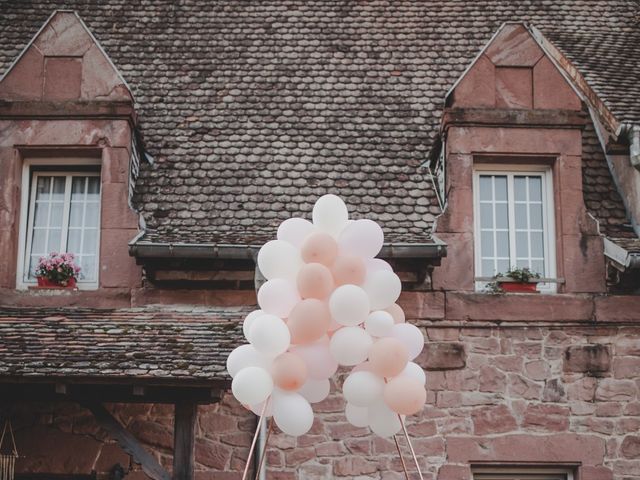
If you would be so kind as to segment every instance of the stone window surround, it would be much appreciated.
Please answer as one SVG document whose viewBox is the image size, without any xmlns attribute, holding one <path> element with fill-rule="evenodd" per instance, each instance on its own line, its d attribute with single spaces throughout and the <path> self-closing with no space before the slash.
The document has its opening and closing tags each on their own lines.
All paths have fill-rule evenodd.
<svg viewBox="0 0 640 480">
<path fill-rule="evenodd" d="M 64 150 L 58 151 L 54 150 L 45 156 L 39 151 L 37 155 L 26 151 L 22 163 L 22 177 L 20 199 L 18 250 L 16 276 L 16 289 L 21 290 L 26 290 L 35 283 L 24 281 L 24 274 L 27 240 L 28 222 L 32 173 L 31 168 L 35 166 L 71 167 L 76 166 L 97 166 L 101 168 L 102 161 L 100 157 L 96 157 L 94 152 L 80 151 L 76 152 Z M 98 288 L 100 275 L 99 268 L 96 269 L 96 281 L 90 282 L 78 283 L 78 288 L 82 290 L 94 290 Z M 97 251 L 99 257 L 100 247 L 100 236 L 99 234 Z"/>
</svg>

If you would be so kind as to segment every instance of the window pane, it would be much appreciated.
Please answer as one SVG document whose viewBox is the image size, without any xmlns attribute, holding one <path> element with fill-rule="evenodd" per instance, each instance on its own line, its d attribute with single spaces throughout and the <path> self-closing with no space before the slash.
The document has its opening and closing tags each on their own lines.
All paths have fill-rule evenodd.
<svg viewBox="0 0 640 480">
<path fill-rule="evenodd" d="M 482 269 L 481 276 L 493 276 L 495 273 L 494 268 L 494 264 L 493 260 L 482 260 Z"/>
<path fill-rule="evenodd" d="M 528 227 L 527 222 L 527 209 L 526 204 L 522 203 L 516 203 L 514 207 L 515 223 L 515 229 L 525 229 Z"/>
<path fill-rule="evenodd" d="M 480 200 L 492 200 L 492 176 L 481 175 L 480 178 Z"/>
<path fill-rule="evenodd" d="M 480 222 L 481 228 L 493 228 L 493 209 L 491 204 L 487 203 L 481 203 L 480 208 Z"/>
<path fill-rule="evenodd" d="M 49 229 L 49 239 L 46 253 L 56 252 L 60 252 L 61 236 L 62 231 L 61 227 L 56 229 Z"/>
<path fill-rule="evenodd" d="M 93 202 L 87 203 L 86 207 L 85 222 L 85 227 L 98 227 L 100 204 Z"/>
<path fill-rule="evenodd" d="M 49 208 L 49 202 L 42 202 L 38 201 L 35 205 L 35 209 L 34 216 L 35 216 L 34 225 L 38 227 L 45 226 L 47 225 Z"/>
<path fill-rule="evenodd" d="M 93 199 L 97 200 L 97 196 L 100 191 L 100 177 L 96 176 L 89 176 L 88 179 L 88 187 L 87 191 L 90 200 Z"/>
<path fill-rule="evenodd" d="M 481 247 L 482 257 L 494 257 L 494 252 L 493 233 L 491 232 L 481 232 Z"/>
<path fill-rule="evenodd" d="M 544 250 L 543 235 L 542 233 L 538 233 L 534 232 L 535 233 L 531 233 L 531 256 L 535 258 L 542 258 Z"/>
<path fill-rule="evenodd" d="M 497 262 L 497 272 L 495 273 L 503 273 L 503 274 L 510 270 L 510 261 L 505 259 L 499 259 Z"/>
<path fill-rule="evenodd" d="M 31 251 L 33 254 L 42 255 L 46 254 L 46 241 L 47 229 L 33 229 Z"/>
<path fill-rule="evenodd" d="M 50 196 L 50 187 L 51 177 L 46 177 L 40 176 L 38 178 L 36 192 L 36 200 L 48 200 Z"/>
<path fill-rule="evenodd" d="M 510 254 L 509 251 L 509 232 L 497 232 L 496 236 L 497 242 L 497 252 L 496 257 L 504 257 L 508 258 Z"/>
<path fill-rule="evenodd" d="M 495 207 L 496 213 L 496 228 L 504 229 L 508 228 L 508 203 L 497 203 Z"/>
<path fill-rule="evenodd" d="M 83 211 L 83 203 L 79 202 L 71 202 L 70 208 L 69 227 L 82 227 Z"/>
<path fill-rule="evenodd" d="M 85 187 L 86 177 L 76 176 L 72 178 L 72 200 L 76 200 L 79 197 L 83 197 L 85 192 Z"/>
<path fill-rule="evenodd" d="M 542 276 L 545 276 L 546 274 L 544 267 L 544 262 L 541 260 L 535 260 L 531 262 L 531 264 L 530 269 L 534 272 L 538 273 Z"/>
<path fill-rule="evenodd" d="M 80 261 L 81 273 L 81 279 L 87 281 L 95 281 L 96 277 L 95 266 L 95 255 L 89 255 L 87 256 L 82 256 Z"/>
<path fill-rule="evenodd" d="M 65 177 L 55 176 L 53 179 L 53 185 L 52 198 L 51 196 L 52 201 L 62 202 L 64 201 L 64 197 L 65 183 L 66 179 Z"/>
<path fill-rule="evenodd" d="M 534 176 L 529 177 L 529 201 L 542 201 L 541 184 L 542 180 L 541 177 Z"/>
<path fill-rule="evenodd" d="M 507 176 L 494 176 L 495 184 L 495 199 L 498 201 L 507 201 Z"/>
<path fill-rule="evenodd" d="M 69 230 L 68 239 L 67 250 L 70 252 L 80 252 L 82 231 L 76 228 L 74 228 Z"/>
<path fill-rule="evenodd" d="M 528 234 L 525 232 L 516 232 L 516 257 L 522 257 L 529 258 L 528 243 L 529 245 L 528 238 Z"/>
<path fill-rule="evenodd" d="M 63 217 L 64 203 L 52 203 L 51 208 L 51 213 L 49 226 L 54 227 L 61 228 L 63 223 Z"/>
<path fill-rule="evenodd" d="M 97 245 L 97 229 L 88 229 L 84 231 L 84 239 L 82 248 L 82 252 L 77 252 L 84 254 L 91 254 L 96 253 Z"/>
<path fill-rule="evenodd" d="M 516 201 L 527 201 L 526 184 L 526 177 L 520 176 L 516 176 L 514 179 L 514 196 Z"/>
<path fill-rule="evenodd" d="M 542 204 L 530 204 L 530 228 L 535 229 L 542 229 Z"/>
</svg>

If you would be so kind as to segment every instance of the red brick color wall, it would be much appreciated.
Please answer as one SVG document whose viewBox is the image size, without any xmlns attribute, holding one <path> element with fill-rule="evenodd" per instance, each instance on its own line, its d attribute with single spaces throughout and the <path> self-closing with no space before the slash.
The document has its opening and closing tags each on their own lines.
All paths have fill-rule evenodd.
<svg viewBox="0 0 640 480">
<path fill-rule="evenodd" d="M 622 326 L 486 326 L 443 327 L 436 323 L 424 328 L 429 344 L 419 360 L 427 371 L 428 401 L 421 415 L 408 418 L 408 427 L 426 479 L 461 480 L 470 478 L 469 464 L 483 461 L 579 465 L 580 480 L 637 479 L 640 469 L 640 327 Z M 274 432 L 267 457 L 270 479 L 323 479 L 335 477 L 401 480 L 403 476 L 394 442 L 370 435 L 366 429 L 357 429 L 346 422 L 342 397 L 336 392 L 316 407 L 316 421 L 310 433 L 296 439 Z M 19 461 L 19 469 L 48 468 L 52 471 L 108 470 L 117 462 L 135 471 L 140 469 L 97 428 L 89 413 L 71 405 L 48 406 L 24 410 L 16 423 L 18 444 L 24 457 Z M 199 479 L 240 479 L 256 418 L 244 410 L 229 394 L 219 404 L 200 408 L 197 426 L 196 459 Z M 173 407 L 158 405 L 117 405 L 111 407 L 118 419 L 157 455 L 166 468 L 171 469 Z M 141 472 L 131 478 L 145 478 Z M 84 455 L 76 455 L 80 447 Z"/>
</svg>

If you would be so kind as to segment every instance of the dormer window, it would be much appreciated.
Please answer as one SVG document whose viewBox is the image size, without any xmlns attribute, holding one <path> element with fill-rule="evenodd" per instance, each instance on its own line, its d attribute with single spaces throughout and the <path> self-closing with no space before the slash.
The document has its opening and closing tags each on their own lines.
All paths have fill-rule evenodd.
<svg viewBox="0 0 640 480">
<path fill-rule="evenodd" d="M 499 273 L 505 273 L 512 268 L 527 268 L 543 277 L 555 277 L 555 247 L 553 221 L 553 189 L 550 169 L 546 167 L 514 167 L 507 169 L 503 166 L 477 165 L 474 174 L 475 238 L 476 277 L 492 277 Z M 550 292 L 555 290 L 554 284 L 539 284 L 539 291 Z M 484 289 L 484 283 L 480 282 L 476 285 L 479 290 Z"/>
<path fill-rule="evenodd" d="M 36 279 L 34 274 L 39 258 L 47 255 L 52 252 L 72 252 L 75 256 L 76 262 L 81 268 L 78 283 L 80 287 L 97 288 L 100 232 L 100 195 L 101 187 L 99 166 L 56 166 L 32 165 L 29 169 L 28 200 L 22 213 L 26 223 L 24 230 L 24 236 L 21 279 L 24 286 L 35 284 Z"/>
</svg>

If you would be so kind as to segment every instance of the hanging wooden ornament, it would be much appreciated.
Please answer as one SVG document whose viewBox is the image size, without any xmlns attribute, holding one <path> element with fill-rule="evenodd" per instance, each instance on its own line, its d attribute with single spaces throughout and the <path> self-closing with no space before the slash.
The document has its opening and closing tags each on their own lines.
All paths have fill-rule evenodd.
<svg viewBox="0 0 640 480">
<path fill-rule="evenodd" d="M 11 424 L 9 420 L 7 420 L 4 425 L 2 433 L 0 437 L 0 480 L 14 480 L 15 474 L 15 463 L 18 456 L 15 440 Z M 11 443 L 9 453 L 3 453 L 4 440 L 8 430 L 9 435 L 8 440 L 9 442 L 9 436 Z"/>
</svg>

